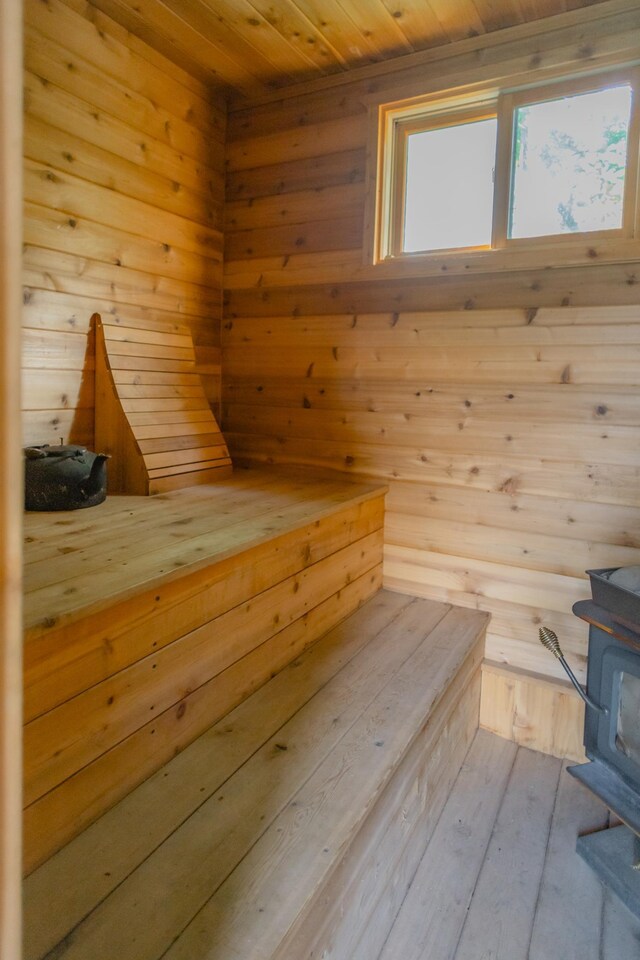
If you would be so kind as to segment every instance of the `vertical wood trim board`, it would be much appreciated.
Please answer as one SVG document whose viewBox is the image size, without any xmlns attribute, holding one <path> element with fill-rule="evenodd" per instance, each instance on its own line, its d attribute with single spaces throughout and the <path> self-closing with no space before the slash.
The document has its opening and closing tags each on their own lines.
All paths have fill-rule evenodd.
<svg viewBox="0 0 640 960">
<path fill-rule="evenodd" d="M 20 885 L 21 863 L 21 716 L 22 712 L 21 549 L 22 486 L 19 425 L 20 393 L 19 375 L 20 339 L 21 177 L 20 173 L 22 120 L 20 99 L 17 95 L 21 74 L 21 3 L 17 0 L 0 0 L 0 387 L 2 394 L 0 417 L 4 448 L 0 464 L 0 700 L 2 712 L 0 723 L 0 955 L 7 960 L 19 960 L 21 953 L 21 896 Z"/>
<path fill-rule="evenodd" d="M 25 0 L 24 282 L 23 343 L 24 438 L 29 444 L 60 441 L 93 444 L 94 350 L 89 321 L 94 311 L 112 319 L 178 322 L 191 328 L 199 372 L 204 376 L 208 400 L 217 405 L 219 399 L 223 176 L 226 107 L 204 87 L 103 16 L 98 27 L 92 23 L 90 5 L 83 13 L 60 0 Z"/>
<path fill-rule="evenodd" d="M 559 267 L 550 260 L 521 258 L 514 271 L 421 277 L 417 268 L 382 264 L 380 270 L 363 263 L 368 104 L 415 94 L 418 73 L 387 66 L 376 76 L 341 84 L 339 97 L 320 89 L 230 112 L 225 244 L 222 427 L 234 460 L 297 463 L 390 482 L 385 529 L 385 586 L 394 590 L 491 612 L 486 656 L 493 661 L 548 677 L 559 676 L 555 662 L 537 642 L 542 622 L 557 632 L 578 675 L 584 677 L 588 630 L 570 614 L 573 602 L 590 594 L 585 569 L 640 562 L 639 441 L 640 262 L 601 264 L 596 247 L 582 265 Z M 574 34 L 550 30 L 519 45 L 487 46 L 481 62 L 456 49 L 420 74 L 429 90 L 480 79 L 577 67 L 581 57 Z M 594 56 L 626 56 L 640 29 L 638 12 L 626 12 L 584 27 Z"/>
</svg>

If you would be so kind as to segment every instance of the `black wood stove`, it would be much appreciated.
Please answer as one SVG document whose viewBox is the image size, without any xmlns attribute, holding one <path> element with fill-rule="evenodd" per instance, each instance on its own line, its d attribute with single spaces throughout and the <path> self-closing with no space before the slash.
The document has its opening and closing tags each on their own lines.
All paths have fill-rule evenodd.
<svg viewBox="0 0 640 960">
<path fill-rule="evenodd" d="M 545 628 L 541 630 L 541 640 L 561 661 L 586 703 L 584 741 L 588 763 L 570 767 L 569 772 L 599 797 L 622 822 L 620 826 L 578 838 L 577 851 L 596 872 L 600 879 L 620 897 L 631 911 L 640 919 L 640 576 L 636 592 L 634 578 L 640 567 L 589 571 L 593 599 L 577 602 L 573 608 L 574 614 L 589 624 L 589 639 L 586 695 L 567 666 L 554 634 Z M 635 589 L 629 589 L 624 583 L 633 583 Z"/>
</svg>

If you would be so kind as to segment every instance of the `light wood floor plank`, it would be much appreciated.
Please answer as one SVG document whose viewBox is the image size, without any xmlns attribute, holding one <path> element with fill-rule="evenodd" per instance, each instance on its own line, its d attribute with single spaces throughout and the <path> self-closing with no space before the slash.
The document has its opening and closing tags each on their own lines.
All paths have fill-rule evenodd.
<svg viewBox="0 0 640 960">
<path fill-rule="evenodd" d="M 536 904 L 562 762 L 522 748 L 518 754 L 481 871 L 455 956 L 456 960 L 527 960 Z"/>
<path fill-rule="evenodd" d="M 517 751 L 516 745 L 480 730 L 471 747 L 381 955 L 380 960 L 449 960 L 454 957 L 460 933 Z"/>
<path fill-rule="evenodd" d="M 398 851 L 397 837 L 386 836 L 379 844 L 374 862 L 374 870 L 380 875 L 387 877 L 385 887 L 370 917 L 365 930 L 357 941 L 357 945 L 342 954 L 350 960 L 368 960 L 379 955 L 395 918 L 405 898 L 414 875 L 454 783 L 459 770 L 477 731 L 477 715 L 474 711 L 469 725 L 455 741 L 455 730 L 459 723 L 460 711 L 457 707 L 454 722 L 450 722 L 440 739 L 435 752 L 444 754 L 438 766 L 447 771 L 445 775 L 440 775 L 431 755 L 426 773 L 421 774 L 418 782 L 425 785 L 413 791 L 411 796 L 403 802 L 397 816 L 410 824 L 413 812 L 418 805 L 421 812 L 412 829 L 407 831 L 408 837 L 404 849 Z M 475 703 L 467 688 L 463 696 Z M 397 847 L 393 854 L 388 850 L 391 842 Z M 420 794 L 419 802 L 412 794 Z"/>
<path fill-rule="evenodd" d="M 614 894 L 606 891 L 605 896 L 603 918 L 601 960 L 640 960 L 640 923 Z"/>
<path fill-rule="evenodd" d="M 533 930 L 529 960 L 546 960 L 554 956 L 567 960 L 600 960 L 600 933 L 602 918 L 602 888 L 594 873 L 575 851 L 576 837 L 580 834 L 604 828 L 608 823 L 608 811 L 597 798 L 566 773 L 566 762 L 561 774 Z M 579 919 L 578 923 L 567 923 L 567 918 Z"/>
<path fill-rule="evenodd" d="M 640 960 L 640 924 L 615 896 L 603 890 L 597 878 L 575 853 L 577 835 L 606 827 L 610 815 L 601 803 L 567 775 L 565 762 L 555 787 L 559 761 L 520 748 L 499 814 L 482 809 L 500 784 L 501 770 L 489 754 L 507 743 L 484 731 L 479 731 L 449 798 L 383 950 L 378 960 L 551 960 Z M 469 843 L 463 847 L 458 832 L 465 822 L 464 810 L 475 804 L 481 812 L 472 818 Z M 493 829 L 493 836 L 478 878 L 479 864 L 474 865 L 474 847 Z M 487 755 L 484 761 L 478 759 L 482 737 Z M 527 929 L 531 930 L 531 942 L 527 948 Z M 485 782 L 479 775 L 485 762 Z M 479 762 L 481 770 L 468 769 Z M 541 801 L 540 810 L 531 811 Z M 459 936 L 468 909 L 467 920 Z"/>
</svg>

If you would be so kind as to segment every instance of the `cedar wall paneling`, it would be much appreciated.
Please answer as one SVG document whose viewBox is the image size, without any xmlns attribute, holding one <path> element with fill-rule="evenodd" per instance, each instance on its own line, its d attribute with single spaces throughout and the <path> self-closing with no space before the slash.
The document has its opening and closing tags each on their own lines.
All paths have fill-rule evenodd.
<svg viewBox="0 0 640 960">
<path fill-rule="evenodd" d="M 219 330 L 221 303 L 223 173 L 226 108 L 213 100 L 202 85 L 81 0 L 26 0 L 25 8 L 24 255 L 23 405 L 25 442 L 35 443 L 65 441 L 93 443 L 93 344 L 88 322 L 95 310 L 138 323 L 148 319 L 189 323 L 211 400 L 216 402 L 219 390 Z"/>
<path fill-rule="evenodd" d="M 494 38 L 482 52 L 470 41 L 404 72 L 385 64 L 376 78 L 369 67 L 363 80 L 307 87 L 294 98 L 267 101 L 229 113 L 225 280 L 226 312 L 223 324 L 223 429 L 234 457 L 302 463 L 388 480 L 385 575 L 387 587 L 492 612 L 486 656 L 514 667 L 554 675 L 557 663 L 537 643 L 540 622 L 556 629 L 574 666 L 583 674 L 587 628 L 571 615 L 572 602 L 589 595 L 584 569 L 640 562 L 640 263 L 599 264 L 597 249 L 584 250 L 585 264 L 551 270 L 552 262 L 505 273 L 431 277 L 363 267 L 367 118 L 363 98 L 375 91 L 382 101 L 415 93 L 418 71 L 425 90 L 481 79 L 505 77 L 612 55 L 633 58 L 640 42 L 640 9 L 617 4 L 615 16 L 598 21 L 593 7 L 579 30 L 565 27 L 501 44 Z"/>
</svg>

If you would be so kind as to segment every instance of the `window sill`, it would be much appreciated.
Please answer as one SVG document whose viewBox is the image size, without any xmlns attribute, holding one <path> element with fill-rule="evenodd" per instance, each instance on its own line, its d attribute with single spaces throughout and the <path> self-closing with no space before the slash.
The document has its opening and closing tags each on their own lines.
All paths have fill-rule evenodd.
<svg viewBox="0 0 640 960">
<path fill-rule="evenodd" d="M 507 249 L 406 254 L 398 257 L 391 257 L 368 264 L 371 275 L 377 278 L 449 276 L 562 268 L 598 264 L 632 263 L 640 261 L 640 239 L 595 239 L 588 241 L 583 238 L 575 243 L 564 241 L 515 247 Z"/>
</svg>

